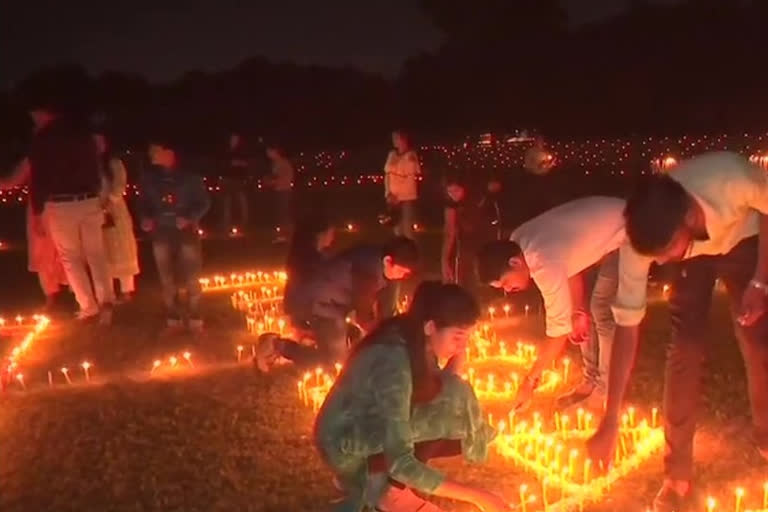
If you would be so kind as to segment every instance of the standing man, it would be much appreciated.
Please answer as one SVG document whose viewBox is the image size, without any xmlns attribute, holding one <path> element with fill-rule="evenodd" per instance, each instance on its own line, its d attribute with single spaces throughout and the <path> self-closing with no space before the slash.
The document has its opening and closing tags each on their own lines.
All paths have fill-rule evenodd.
<svg viewBox="0 0 768 512">
<path fill-rule="evenodd" d="M 402 130 L 392 132 L 392 144 L 393 148 L 388 154 L 384 169 L 385 200 L 390 210 L 394 214 L 395 228 L 395 235 L 413 238 L 413 227 L 416 211 L 416 204 L 418 197 L 418 181 L 422 173 L 419 158 L 408 134 Z"/>
<path fill-rule="evenodd" d="M 139 208 L 142 230 L 151 234 L 153 251 L 162 288 L 163 299 L 166 309 L 167 327 L 174 329 L 182 326 L 185 320 L 189 329 L 194 333 L 202 332 L 203 322 L 198 305 L 202 294 L 199 279 L 202 263 L 201 243 L 198 232 L 200 221 L 210 207 L 210 200 L 202 178 L 183 169 L 174 145 L 156 138 L 149 144 L 149 158 L 153 167 L 143 175 Z M 186 290 L 186 307 L 179 298 L 180 289 Z"/>
<path fill-rule="evenodd" d="M 246 192 L 246 181 L 248 177 L 249 163 L 244 147 L 242 136 L 238 133 L 233 132 L 230 136 L 226 158 L 223 181 L 222 229 L 227 233 L 232 227 L 232 217 L 233 202 L 238 204 L 240 225 L 243 230 L 247 230 L 249 222 L 249 210 Z"/>
<path fill-rule="evenodd" d="M 292 162 L 288 159 L 284 150 L 276 145 L 268 145 L 266 150 L 266 154 L 271 163 L 271 174 L 270 185 L 274 188 L 276 197 L 278 216 L 277 236 L 275 242 L 281 243 L 286 242 L 290 239 L 293 223 L 293 191 L 294 169 Z"/>
<path fill-rule="evenodd" d="M 43 102 L 36 102 L 29 110 L 36 132 L 31 144 L 28 159 L 31 172 L 30 184 L 33 215 L 42 215 L 42 221 L 34 229 L 48 230 L 61 260 L 67 279 L 79 305 L 78 320 L 92 320 L 98 318 L 103 325 L 110 325 L 115 297 L 107 262 L 102 228 L 104 224 L 104 206 L 99 196 L 101 184 L 101 160 L 95 140 L 87 130 L 60 115 L 56 108 Z"/>
<path fill-rule="evenodd" d="M 682 271 L 672 286 L 670 301 L 672 337 L 667 356 L 664 397 L 666 451 L 664 460 L 665 481 L 654 502 L 655 511 L 687 510 L 692 504 L 693 444 L 704 359 L 706 355 L 707 317 L 716 278 L 722 279 L 729 297 L 735 333 L 745 362 L 756 444 L 764 457 L 768 458 L 768 318 L 765 314 L 768 300 L 768 176 L 737 153 L 713 152 L 685 161 L 671 174 L 649 176 L 629 199 L 625 211 L 628 242 L 620 248 L 619 287 L 613 309 L 617 324 L 611 361 L 606 413 L 595 435 L 588 442 L 589 455 L 596 460 L 610 460 L 618 434 L 620 411 L 639 342 L 639 324 L 645 313 L 647 277 L 651 262 L 663 263 L 684 260 Z"/>
<path fill-rule="evenodd" d="M 543 295 L 546 319 L 546 340 L 539 349 L 536 361 L 521 385 L 515 401 L 516 409 L 528 404 L 544 370 L 549 368 L 570 341 L 580 346 L 584 371 L 583 381 L 557 400 L 559 409 L 581 404 L 596 412 L 601 412 L 605 398 L 608 369 L 614 326 L 610 306 L 615 296 L 617 284 L 617 250 L 625 239 L 623 212 L 624 201 L 616 198 L 593 196 L 572 201 L 550 210 L 521 225 L 513 232 L 509 241 L 496 241 L 486 244 L 478 253 L 478 273 L 482 282 L 509 292 L 517 292 L 528 288 L 532 280 Z"/>
</svg>

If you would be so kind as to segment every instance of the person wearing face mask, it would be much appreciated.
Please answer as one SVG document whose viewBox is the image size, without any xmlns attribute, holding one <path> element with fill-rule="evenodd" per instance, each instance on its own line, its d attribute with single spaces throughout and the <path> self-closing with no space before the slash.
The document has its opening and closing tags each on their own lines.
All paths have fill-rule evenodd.
<svg viewBox="0 0 768 512">
<path fill-rule="evenodd" d="M 581 350 L 584 376 L 582 381 L 558 399 L 557 406 L 562 409 L 580 405 L 601 414 L 606 392 L 606 383 L 614 326 L 611 308 L 617 287 L 618 249 L 625 239 L 623 211 L 625 202 L 617 198 L 593 196 L 571 201 L 548 211 L 516 228 L 508 241 L 496 241 L 486 244 L 477 255 L 478 276 L 483 283 L 510 292 L 518 292 L 527 289 L 533 281 L 543 297 L 546 321 L 546 340 L 539 349 L 537 360 L 523 381 L 515 401 L 516 409 L 527 406 L 537 386 L 543 370 L 549 367 L 565 348 L 568 341 L 578 344 Z"/>
<path fill-rule="evenodd" d="M 414 494 L 411 489 L 427 494 L 467 502 L 486 512 L 510 511 L 511 507 L 500 497 L 483 489 L 450 480 L 427 464 L 431 458 L 463 455 L 468 461 L 479 462 L 486 458 L 488 445 L 494 436 L 493 429 L 485 422 L 478 402 L 471 387 L 457 375 L 466 344 L 479 315 L 479 308 L 470 294 L 456 285 L 428 281 L 421 284 L 408 311 L 381 324 L 352 350 L 340 375 L 325 400 L 316 418 L 314 437 L 320 456 L 331 467 L 346 497 L 335 510 L 342 511 L 360 511 L 366 506 L 381 512 L 440 512 L 440 508 Z"/>
<path fill-rule="evenodd" d="M 619 285 L 613 309 L 617 325 L 611 360 L 606 412 L 600 425 L 587 447 L 593 460 L 610 460 L 616 444 L 621 406 L 639 343 L 639 325 L 645 312 L 648 271 L 652 261 L 661 264 L 684 260 L 681 271 L 672 285 L 669 301 L 672 324 L 672 336 L 667 355 L 664 396 L 665 433 L 667 450 L 665 454 L 665 481 L 653 504 L 656 511 L 687 510 L 695 501 L 691 486 L 693 467 L 693 442 L 696 424 L 696 414 L 706 353 L 707 321 L 715 280 L 721 278 L 729 297 L 735 332 L 745 363 L 756 445 L 761 453 L 768 460 L 768 317 L 765 313 L 768 305 L 768 175 L 739 154 L 713 151 L 682 162 L 671 174 L 647 176 L 629 198 L 624 212 L 628 241 L 620 248 Z"/>
<path fill-rule="evenodd" d="M 282 357 L 304 367 L 314 368 L 319 365 L 331 366 L 343 360 L 347 352 L 348 316 L 354 312 L 356 322 L 366 331 L 371 329 L 377 321 L 393 316 L 396 310 L 396 301 L 393 289 L 396 283 L 411 276 L 414 272 L 418 263 L 418 251 L 414 241 L 404 237 L 397 237 L 383 245 L 360 245 L 344 251 L 321 265 L 307 283 L 299 288 L 291 299 L 291 321 L 302 331 L 310 334 L 317 347 L 308 347 L 290 339 L 281 338 L 277 333 L 265 333 L 260 336 L 257 345 L 257 352 L 254 362 L 260 371 L 267 372 Z"/>
</svg>

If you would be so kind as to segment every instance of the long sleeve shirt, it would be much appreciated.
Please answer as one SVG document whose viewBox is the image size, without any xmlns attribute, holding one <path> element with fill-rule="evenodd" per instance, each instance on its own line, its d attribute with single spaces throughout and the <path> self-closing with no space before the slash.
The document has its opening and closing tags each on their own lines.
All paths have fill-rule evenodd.
<svg viewBox="0 0 768 512">
<path fill-rule="evenodd" d="M 375 317 L 374 307 L 378 304 L 378 320 L 394 313 L 394 306 L 383 302 L 389 298 L 386 291 L 390 285 L 383 272 L 383 253 L 381 247 L 370 245 L 362 245 L 343 252 L 321 265 L 308 283 L 296 292 L 298 296 L 296 300 L 299 308 L 318 316 L 329 318 L 344 317 L 352 311 L 356 313 L 358 322 L 365 326 L 371 325 Z"/>
<path fill-rule="evenodd" d="M 202 178 L 198 175 L 187 173 L 180 169 L 166 169 L 155 167 L 144 173 L 141 181 L 139 201 L 139 211 L 142 219 L 150 219 L 154 221 L 157 228 L 164 230 L 175 230 L 177 217 L 184 218 L 192 222 L 193 226 L 197 225 L 210 207 L 210 198 Z"/>
<path fill-rule="evenodd" d="M 412 377 L 406 343 L 396 328 L 380 333 L 389 341 L 369 346 L 349 362 L 327 397 L 316 421 L 316 436 L 330 463 L 346 482 L 359 482 L 364 487 L 366 465 L 353 463 L 382 452 L 388 463 L 389 474 L 393 479 L 422 492 L 431 493 L 444 481 L 442 472 L 419 461 L 414 454 L 414 443 L 428 440 L 445 439 L 461 440 L 463 456 L 471 462 L 481 462 L 487 455 L 487 448 L 494 435 L 493 431 L 484 420 L 482 412 L 471 387 L 457 376 L 446 372 L 441 372 L 442 390 L 432 401 L 421 404 L 412 404 Z M 361 496 L 361 489 L 351 489 L 350 496 Z M 345 474 L 350 468 L 358 469 L 363 474 Z"/>
<path fill-rule="evenodd" d="M 418 156 L 414 151 L 408 151 L 402 154 L 393 149 L 389 153 L 384 167 L 385 177 L 384 181 L 385 187 L 385 196 L 390 195 L 394 196 L 398 201 L 407 201 L 416 200 L 418 196 L 417 180 L 421 173 L 421 169 Z"/>
<path fill-rule="evenodd" d="M 741 241 L 758 234 L 759 215 L 768 215 L 768 177 L 763 170 L 738 154 L 729 152 L 711 152 L 683 162 L 669 175 L 678 182 L 703 210 L 708 240 L 694 241 L 687 258 L 705 255 L 716 255 L 727 254 Z M 613 312 L 618 325 L 631 326 L 639 324 L 645 314 L 648 274 L 653 258 L 638 254 L 627 240 L 619 249 L 619 284 Z"/>
<path fill-rule="evenodd" d="M 594 196 L 575 200 L 552 209 L 523 224 L 512 233 L 511 240 L 519 245 L 529 269 L 532 279 L 541 292 L 544 302 L 546 318 L 546 336 L 551 337 L 565 336 L 573 330 L 571 321 L 573 309 L 568 280 L 598 262 L 606 255 L 619 248 L 626 238 L 624 215 L 625 201 L 617 198 Z"/>
</svg>

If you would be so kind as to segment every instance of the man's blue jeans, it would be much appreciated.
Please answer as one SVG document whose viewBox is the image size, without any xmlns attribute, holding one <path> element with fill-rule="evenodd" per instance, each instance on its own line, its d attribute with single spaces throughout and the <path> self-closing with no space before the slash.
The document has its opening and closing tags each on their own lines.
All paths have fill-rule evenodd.
<svg viewBox="0 0 768 512">
<path fill-rule="evenodd" d="M 185 312 L 178 300 L 178 292 L 181 288 L 187 291 L 187 308 L 186 313 L 190 319 L 196 320 L 200 318 L 199 309 L 199 304 L 202 292 L 199 279 L 202 263 L 202 255 L 200 239 L 193 229 L 182 230 L 174 229 L 161 229 L 154 233 L 153 242 L 153 252 L 162 289 L 162 295 L 169 319 L 180 319 Z"/>
</svg>

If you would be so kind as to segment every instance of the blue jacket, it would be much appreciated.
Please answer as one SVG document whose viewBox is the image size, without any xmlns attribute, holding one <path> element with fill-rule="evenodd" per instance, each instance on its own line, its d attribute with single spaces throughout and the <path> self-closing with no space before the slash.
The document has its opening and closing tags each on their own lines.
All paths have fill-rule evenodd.
<svg viewBox="0 0 768 512">
<path fill-rule="evenodd" d="M 194 229 L 210 207 L 210 199 L 204 183 L 201 177 L 178 168 L 170 170 L 154 166 L 142 174 L 140 183 L 139 212 L 141 218 L 154 220 L 158 231 L 177 230 L 176 223 L 177 217 L 184 217 L 192 222 Z"/>
</svg>

